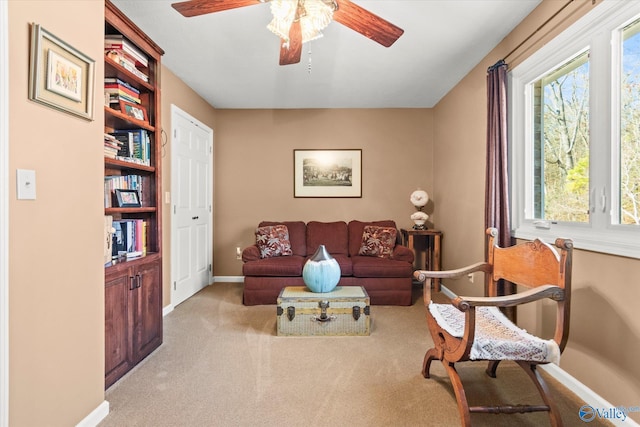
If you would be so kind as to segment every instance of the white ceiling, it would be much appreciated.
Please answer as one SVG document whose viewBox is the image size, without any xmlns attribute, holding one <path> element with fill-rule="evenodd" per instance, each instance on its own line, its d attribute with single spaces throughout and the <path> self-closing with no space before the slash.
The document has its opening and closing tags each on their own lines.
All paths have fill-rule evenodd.
<svg viewBox="0 0 640 427">
<path fill-rule="evenodd" d="M 279 38 L 266 29 L 271 17 L 268 3 L 189 18 L 183 17 L 170 6 L 177 0 L 111 0 L 164 50 L 163 64 L 214 107 L 223 109 L 266 108 L 409 108 L 432 107 L 505 37 L 515 26 L 539 4 L 540 0 L 353 0 L 359 5 L 404 29 L 404 33 L 392 47 L 387 48 L 333 21 L 324 32 L 324 37 L 304 46 L 301 62 L 295 65 L 279 66 Z"/>
</svg>

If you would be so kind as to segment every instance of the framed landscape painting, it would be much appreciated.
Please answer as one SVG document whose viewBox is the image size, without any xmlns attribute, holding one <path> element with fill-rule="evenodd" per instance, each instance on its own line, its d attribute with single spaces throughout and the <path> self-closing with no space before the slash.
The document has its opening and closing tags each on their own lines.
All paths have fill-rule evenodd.
<svg viewBox="0 0 640 427">
<path fill-rule="evenodd" d="M 294 149 L 294 197 L 325 197 L 329 198 L 346 197 L 358 198 L 362 196 L 362 149 L 342 149 L 334 150 L 314 149 L 310 150 Z"/>
</svg>

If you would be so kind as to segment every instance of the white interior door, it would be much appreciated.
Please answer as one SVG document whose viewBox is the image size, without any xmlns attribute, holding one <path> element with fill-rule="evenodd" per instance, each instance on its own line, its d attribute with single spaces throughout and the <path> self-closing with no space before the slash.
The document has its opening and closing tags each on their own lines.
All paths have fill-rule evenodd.
<svg viewBox="0 0 640 427">
<path fill-rule="evenodd" d="M 172 306 L 177 305 L 209 284 L 212 270 L 212 199 L 213 131 L 180 109 L 172 105 L 172 266 Z"/>
</svg>

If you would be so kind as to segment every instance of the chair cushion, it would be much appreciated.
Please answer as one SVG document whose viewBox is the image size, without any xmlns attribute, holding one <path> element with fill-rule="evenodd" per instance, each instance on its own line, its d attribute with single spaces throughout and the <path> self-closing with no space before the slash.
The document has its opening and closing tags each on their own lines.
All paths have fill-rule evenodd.
<svg viewBox="0 0 640 427">
<path fill-rule="evenodd" d="M 514 324 L 496 307 L 476 307 L 476 329 L 475 338 L 469 356 L 471 360 L 523 360 L 559 364 L 560 350 L 558 344 L 552 340 L 544 340 L 528 333 Z M 443 304 L 429 303 L 429 310 L 436 321 L 446 332 L 455 337 L 463 337 L 465 314 L 450 304 Z"/>
</svg>

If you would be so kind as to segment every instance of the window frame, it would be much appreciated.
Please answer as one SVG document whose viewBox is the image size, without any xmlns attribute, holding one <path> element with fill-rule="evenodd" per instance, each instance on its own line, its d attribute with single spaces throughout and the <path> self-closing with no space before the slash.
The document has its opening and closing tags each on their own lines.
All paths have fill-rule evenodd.
<svg viewBox="0 0 640 427">
<path fill-rule="evenodd" d="M 620 29 L 640 17 L 640 2 L 620 2 L 606 0 L 599 5 L 508 73 L 510 124 L 509 128 L 512 235 L 517 238 L 528 239 L 541 238 L 549 243 L 559 236 L 573 238 L 575 248 L 640 259 L 640 226 L 632 224 L 623 225 L 614 223 L 611 211 L 619 202 L 617 194 L 612 194 L 619 184 L 619 164 L 616 151 L 619 147 L 619 105 Z M 589 223 L 552 221 L 534 219 L 533 202 L 533 179 L 532 94 L 529 88 L 532 82 L 586 50 L 590 51 L 589 87 L 590 92 L 589 109 L 590 120 Z M 595 120 L 596 116 L 608 118 Z"/>
</svg>

